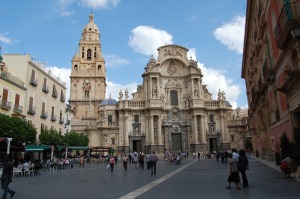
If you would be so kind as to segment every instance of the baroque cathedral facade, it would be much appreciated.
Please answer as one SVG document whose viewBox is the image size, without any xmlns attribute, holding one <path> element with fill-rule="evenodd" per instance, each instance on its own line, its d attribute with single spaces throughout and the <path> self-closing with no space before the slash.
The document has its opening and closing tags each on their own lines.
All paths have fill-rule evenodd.
<svg viewBox="0 0 300 199">
<path fill-rule="evenodd" d="M 137 86 L 136 92 L 132 94 L 132 99 L 129 95 L 128 90 L 120 91 L 118 99 L 105 98 L 106 90 L 106 73 L 105 62 L 101 51 L 100 32 L 94 21 L 94 16 L 92 12 L 89 17 L 89 23 L 84 27 L 78 49 L 72 60 L 72 70 L 70 78 L 71 83 L 70 90 L 70 107 L 75 113 L 71 123 L 72 130 L 86 134 L 90 140 L 89 145 L 90 149 L 99 148 L 114 147 L 118 153 L 125 153 L 137 151 L 161 153 L 165 151 L 173 152 L 182 151 L 186 152 L 211 151 L 230 148 L 230 137 L 227 123 L 233 110 L 231 104 L 226 100 L 224 92 L 219 91 L 217 100 L 213 100 L 211 94 L 202 81 L 203 74 L 195 61 L 187 57 L 188 48 L 177 45 L 165 45 L 158 48 L 158 59 L 151 58 L 147 64 L 142 75 L 143 83 Z"/>
</svg>

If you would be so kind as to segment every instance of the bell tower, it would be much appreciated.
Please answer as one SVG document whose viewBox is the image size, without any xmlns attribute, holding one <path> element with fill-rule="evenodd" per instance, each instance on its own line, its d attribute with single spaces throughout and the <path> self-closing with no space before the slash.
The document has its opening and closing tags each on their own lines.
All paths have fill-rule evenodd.
<svg viewBox="0 0 300 199">
<path fill-rule="evenodd" d="M 72 60 L 72 67 L 70 79 L 70 97 L 69 101 L 71 108 L 75 113 L 75 119 L 93 118 L 97 116 L 98 112 L 98 107 L 102 101 L 105 97 L 106 89 L 106 73 L 105 62 L 102 54 L 100 40 L 100 32 L 97 26 L 94 22 L 94 15 L 92 11 L 89 17 L 89 22 L 84 28 L 82 32 L 82 37 L 79 43 L 79 47 L 76 52 Z"/>
</svg>

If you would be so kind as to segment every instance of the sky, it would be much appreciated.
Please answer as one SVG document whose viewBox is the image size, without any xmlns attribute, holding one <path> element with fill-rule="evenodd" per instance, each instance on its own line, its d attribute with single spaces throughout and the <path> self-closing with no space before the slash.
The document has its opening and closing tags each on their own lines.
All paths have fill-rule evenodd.
<svg viewBox="0 0 300 199">
<path fill-rule="evenodd" d="M 94 13 L 94 20 L 100 31 L 100 39 L 102 52 L 106 62 L 107 82 L 106 97 L 118 98 L 118 91 L 128 89 L 130 94 L 136 91 L 137 86 L 143 83 L 142 75 L 145 67 L 152 55 L 157 58 L 157 48 L 167 44 L 174 44 L 189 48 L 188 56 L 197 61 L 203 73 L 203 84 L 206 85 L 214 100 L 216 100 L 219 89 L 225 92 L 226 98 L 234 107 L 248 108 L 245 86 L 245 81 L 241 78 L 242 58 L 244 38 L 246 6 L 246 0 L 216 0 L 212 1 L 202 0 L 41 0 L 1 0 L 1 6 L 0 45 L 2 54 L 30 54 L 34 60 L 41 62 L 67 85 L 67 100 L 70 94 L 69 84 L 70 86 L 71 61 L 76 52 L 83 29 L 89 21 L 90 12 Z"/>
</svg>

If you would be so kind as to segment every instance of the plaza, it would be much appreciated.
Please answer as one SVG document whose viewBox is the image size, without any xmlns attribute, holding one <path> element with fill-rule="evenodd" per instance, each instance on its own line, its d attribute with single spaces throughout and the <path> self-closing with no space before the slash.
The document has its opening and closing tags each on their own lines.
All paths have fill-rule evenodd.
<svg viewBox="0 0 300 199">
<path fill-rule="evenodd" d="M 54 171 L 44 170 L 40 171 L 40 175 L 28 177 L 22 177 L 14 178 L 10 186 L 17 193 L 13 198 L 20 199 L 36 198 L 49 199 L 59 199 L 64 198 L 77 199 L 86 198 L 123 199 L 138 198 L 142 199 L 155 198 L 162 198 L 166 199 L 171 198 L 220 198 L 224 199 L 229 198 L 265 198 L 263 199 L 273 198 L 288 199 L 299 198 L 299 183 L 298 179 L 288 178 L 282 178 L 279 168 L 275 166 L 274 162 L 265 162 L 269 165 L 264 164 L 261 159 L 257 159 L 249 155 L 250 169 L 247 173 L 249 184 L 249 188 L 240 190 L 236 189 L 228 190 L 226 189 L 228 173 L 227 170 L 227 164 L 222 164 L 214 159 L 205 159 L 195 160 L 191 157 L 184 159 L 180 165 L 169 164 L 161 158 L 158 162 L 157 169 L 157 175 L 151 175 L 149 170 L 136 169 L 132 164 L 128 166 L 128 170 L 126 173 L 120 160 L 112 172 L 106 169 L 107 163 L 93 164 L 86 164 L 84 168 L 80 168 L 76 166 L 72 169 L 60 170 Z"/>
</svg>

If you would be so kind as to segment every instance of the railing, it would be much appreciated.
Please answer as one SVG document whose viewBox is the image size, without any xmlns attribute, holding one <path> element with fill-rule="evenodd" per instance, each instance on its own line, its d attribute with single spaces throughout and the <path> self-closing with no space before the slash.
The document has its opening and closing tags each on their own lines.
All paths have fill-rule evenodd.
<svg viewBox="0 0 300 199">
<path fill-rule="evenodd" d="M 30 106 L 29 107 L 27 113 L 33 115 L 36 113 L 36 107 Z"/>
<path fill-rule="evenodd" d="M 42 118 L 46 119 L 48 116 L 48 115 L 47 111 L 42 111 L 41 114 L 41 118 Z"/>
<path fill-rule="evenodd" d="M 63 95 L 60 96 L 60 101 L 63 102 L 65 102 L 65 96 Z"/>
<path fill-rule="evenodd" d="M 57 119 L 56 115 L 52 115 L 51 117 L 51 121 L 56 121 L 57 120 L 56 117 Z"/>
<path fill-rule="evenodd" d="M 48 86 L 43 86 L 43 87 L 42 91 L 46 93 L 50 93 L 49 92 Z"/>
<path fill-rule="evenodd" d="M 2 100 L 1 104 L 1 108 L 9 110 L 11 107 L 11 102 L 4 100 Z"/>
<path fill-rule="evenodd" d="M 117 122 L 108 122 L 108 126 L 117 126 Z"/>
<path fill-rule="evenodd" d="M 227 123 L 227 125 L 237 125 L 241 126 L 245 124 L 240 120 L 228 120 Z"/>
<path fill-rule="evenodd" d="M 11 81 L 19 85 L 24 87 L 24 82 L 19 79 L 15 77 L 10 75 L 3 71 L 0 71 L 0 76 L 4 79 L 6 79 Z"/>
<path fill-rule="evenodd" d="M 214 107 L 218 107 L 218 101 L 205 101 L 204 103 L 205 107 L 209 107 L 207 106 Z"/>
<path fill-rule="evenodd" d="M 32 78 L 31 77 L 30 83 L 31 85 L 36 86 L 38 85 L 38 79 Z"/>
<path fill-rule="evenodd" d="M 297 3 L 284 4 L 283 8 L 281 10 L 280 16 L 279 16 L 276 27 L 274 31 L 275 38 L 278 48 L 282 49 L 286 48 L 288 41 L 288 37 L 290 37 L 290 30 L 294 28 L 299 26 L 300 23 L 297 19 L 299 18 L 300 10 L 300 2 L 295 2 Z"/>
<path fill-rule="evenodd" d="M 14 110 L 15 112 L 19 112 L 19 113 L 23 112 L 23 107 L 19 105 L 15 104 L 14 106 Z"/>
<path fill-rule="evenodd" d="M 145 107 L 145 102 L 143 101 L 129 101 L 128 103 L 128 107 L 133 108 L 141 108 Z"/>
<path fill-rule="evenodd" d="M 53 91 L 52 96 L 52 97 L 57 98 L 58 94 L 57 95 L 57 91 Z"/>
</svg>

